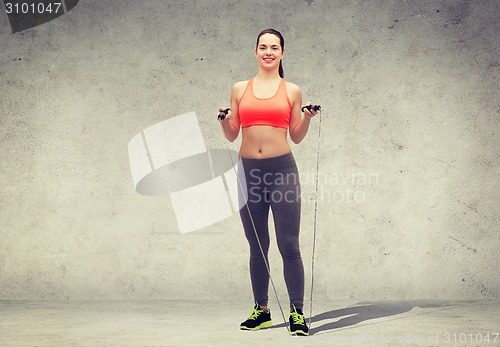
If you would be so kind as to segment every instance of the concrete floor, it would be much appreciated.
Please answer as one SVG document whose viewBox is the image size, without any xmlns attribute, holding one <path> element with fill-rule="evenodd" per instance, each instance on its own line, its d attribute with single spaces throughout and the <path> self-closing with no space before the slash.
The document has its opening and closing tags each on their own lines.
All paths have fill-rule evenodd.
<svg viewBox="0 0 500 347">
<path fill-rule="evenodd" d="M 248 316 L 251 308 L 241 304 L 197 301 L 73 301 L 69 302 L 59 301 L 30 302 L 24 301 L 0 301 L 0 346 L 244 346 L 248 345 L 275 346 L 321 346 L 340 345 L 344 346 L 375 345 L 409 346 L 413 345 L 440 346 L 472 345 L 477 346 L 500 346 L 500 301 L 452 301 L 444 302 L 416 301 L 355 303 L 351 302 L 315 302 L 314 306 L 312 336 L 307 337 L 292 337 L 287 334 L 280 311 L 275 307 L 273 314 L 274 328 L 256 332 L 239 331 L 239 323 Z"/>
</svg>

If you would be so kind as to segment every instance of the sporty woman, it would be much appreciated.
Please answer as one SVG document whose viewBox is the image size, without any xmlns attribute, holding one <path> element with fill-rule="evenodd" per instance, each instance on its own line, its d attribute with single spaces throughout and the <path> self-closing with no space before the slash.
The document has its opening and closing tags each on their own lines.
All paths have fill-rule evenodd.
<svg viewBox="0 0 500 347">
<path fill-rule="evenodd" d="M 269 280 L 268 265 L 269 233 L 268 226 L 269 210 L 272 209 L 278 247 L 283 260 L 284 276 L 290 301 L 290 333 L 297 335 L 309 335 L 303 312 L 304 288 L 304 269 L 299 246 L 299 237 L 301 206 L 299 177 L 296 164 L 287 139 L 287 131 L 292 141 L 297 144 L 303 140 L 307 133 L 311 118 L 316 115 L 316 111 L 304 108 L 304 117 L 301 116 L 302 100 L 301 90 L 298 86 L 284 80 L 282 61 L 285 53 L 283 35 L 274 29 L 266 29 L 258 35 L 256 47 L 256 57 L 258 64 L 258 74 L 249 80 L 235 83 L 231 90 L 230 109 L 227 115 L 221 122 L 226 138 L 232 142 L 237 138 L 241 127 L 242 131 L 242 139 L 239 153 L 246 183 L 246 206 L 240 209 L 240 216 L 250 248 L 250 275 L 255 305 L 250 317 L 239 326 L 243 330 L 258 330 L 272 326 L 271 314 L 268 306 L 268 294 Z M 223 112 L 227 108 L 220 108 L 218 112 Z"/>
</svg>

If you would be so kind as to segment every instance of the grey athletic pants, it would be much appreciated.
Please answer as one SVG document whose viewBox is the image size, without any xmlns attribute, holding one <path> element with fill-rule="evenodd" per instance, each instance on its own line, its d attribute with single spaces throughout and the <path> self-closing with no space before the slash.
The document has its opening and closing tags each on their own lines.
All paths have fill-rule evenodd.
<svg viewBox="0 0 500 347">
<path fill-rule="evenodd" d="M 253 292 L 255 301 L 262 306 L 266 306 L 268 302 L 269 275 L 256 237 L 257 233 L 268 264 L 268 253 L 270 242 L 268 224 L 269 210 L 272 209 L 278 248 L 283 260 L 284 276 L 290 300 L 290 307 L 294 306 L 298 309 L 303 309 L 304 291 L 304 269 L 299 246 L 299 236 L 301 207 L 299 174 L 293 155 L 290 153 L 276 157 L 261 159 L 255 159 L 241 158 L 239 170 L 243 169 L 244 175 L 239 174 L 244 184 L 245 195 L 240 194 L 240 203 L 242 196 L 246 198 L 246 206 L 241 202 L 240 216 L 250 248 L 250 274 Z"/>
</svg>

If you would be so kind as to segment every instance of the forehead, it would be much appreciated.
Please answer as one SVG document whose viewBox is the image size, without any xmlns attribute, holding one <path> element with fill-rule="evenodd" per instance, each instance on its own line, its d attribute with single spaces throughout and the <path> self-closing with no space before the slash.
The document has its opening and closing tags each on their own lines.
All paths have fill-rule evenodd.
<svg viewBox="0 0 500 347">
<path fill-rule="evenodd" d="M 279 37 L 273 34 L 267 33 L 265 34 L 263 34 L 259 39 L 259 45 L 264 44 L 269 46 L 273 45 L 277 45 L 280 46 L 280 41 Z"/>
</svg>

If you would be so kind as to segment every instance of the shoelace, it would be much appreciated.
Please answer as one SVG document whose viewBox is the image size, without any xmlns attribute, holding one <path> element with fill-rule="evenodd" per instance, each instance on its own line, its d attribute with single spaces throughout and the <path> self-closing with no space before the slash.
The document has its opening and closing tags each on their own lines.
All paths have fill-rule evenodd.
<svg viewBox="0 0 500 347">
<path fill-rule="evenodd" d="M 254 309 L 249 318 L 249 320 L 256 320 L 261 313 L 265 311 L 262 310 Z"/>
<path fill-rule="evenodd" d="M 301 325 L 305 325 L 305 323 L 304 316 L 296 312 L 292 312 L 291 315 L 292 319 L 294 324 Z"/>
</svg>

